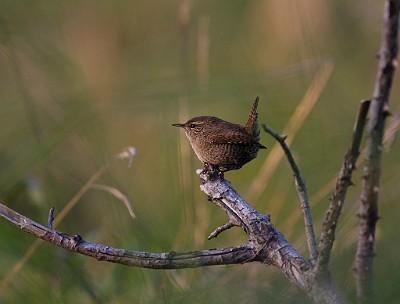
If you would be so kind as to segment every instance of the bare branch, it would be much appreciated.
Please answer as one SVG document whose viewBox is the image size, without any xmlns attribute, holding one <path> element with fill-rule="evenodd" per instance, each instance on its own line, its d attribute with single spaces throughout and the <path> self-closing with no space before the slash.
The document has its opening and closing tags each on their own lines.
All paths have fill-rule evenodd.
<svg viewBox="0 0 400 304">
<path fill-rule="evenodd" d="M 51 207 L 49 211 L 48 220 L 48 227 L 49 229 L 53 229 L 54 213 L 54 209 L 55 211 L 54 207 Z"/>
<path fill-rule="evenodd" d="M 373 289 L 372 278 L 376 223 L 378 219 L 378 203 L 381 157 L 382 143 L 386 118 L 389 112 L 389 97 L 394 73 L 397 65 L 398 37 L 400 0 L 386 0 L 385 6 L 383 30 L 379 55 L 378 67 L 374 90 L 370 108 L 370 118 L 368 124 L 368 133 L 366 145 L 365 163 L 363 171 L 362 189 L 360 196 L 360 206 L 359 215 L 360 219 L 356 258 L 356 276 L 357 296 L 360 303 L 373 302 Z"/>
<path fill-rule="evenodd" d="M 322 285 L 314 279 L 310 265 L 271 223 L 269 215 L 260 214 L 249 205 L 233 188 L 230 183 L 218 175 L 211 175 L 203 170 L 200 174 L 202 185 L 200 186 L 214 204 L 221 208 L 228 214 L 229 223 L 216 229 L 225 230 L 233 225 L 239 226 L 248 234 L 249 244 L 227 248 L 177 253 L 173 252 L 157 253 L 134 251 L 126 249 L 114 248 L 109 246 L 87 242 L 79 235 L 69 235 L 44 226 L 12 210 L 4 205 L 0 204 L 0 215 L 23 230 L 41 239 L 66 249 L 104 261 L 145 268 L 162 269 L 168 269 L 189 268 L 214 265 L 221 265 L 256 262 L 274 266 L 281 270 L 291 282 L 308 294 L 317 303 L 341 303 L 332 281 L 327 281 Z"/>
<path fill-rule="evenodd" d="M 358 115 L 353 132 L 351 145 L 344 158 L 344 161 L 337 179 L 336 187 L 331 199 L 329 208 L 324 221 L 321 234 L 319 246 L 319 254 L 316 266 L 316 270 L 317 276 L 326 275 L 328 271 L 328 266 L 335 235 L 336 228 L 342 208 L 343 207 L 348 187 L 353 184 L 351 180 L 353 171 L 356 169 L 356 163 L 360 152 L 359 150 L 370 103 L 370 100 L 363 100 L 360 105 Z"/>
<path fill-rule="evenodd" d="M 306 272 L 308 268 L 308 264 L 294 248 L 285 240 L 283 236 L 269 221 L 269 217 L 258 213 L 239 196 L 231 187 L 228 181 L 219 181 L 206 183 L 202 187 L 204 191 L 213 196 L 213 199 L 225 204 L 229 213 L 236 213 L 236 216 L 243 219 L 242 224 L 252 237 L 250 243 L 245 245 L 227 248 L 178 253 L 176 252 L 155 253 L 134 251 L 125 249 L 114 248 L 109 246 L 87 242 L 79 235 L 69 235 L 42 225 L 18 213 L 4 205 L 0 203 L 0 216 L 27 232 L 41 239 L 71 251 L 92 257 L 102 261 L 124 264 L 124 265 L 158 269 L 168 269 L 189 268 L 214 265 L 221 265 L 234 264 L 257 261 L 273 265 L 281 269 L 289 279 L 302 289 L 308 289 Z"/>
<path fill-rule="evenodd" d="M 23 230 L 41 239 L 74 252 L 93 257 L 99 260 L 146 268 L 164 269 L 187 268 L 214 265 L 235 264 L 256 261 L 277 267 L 297 286 L 306 291 L 310 289 L 308 277 L 309 264 L 287 241 L 283 236 L 269 221 L 269 216 L 258 213 L 234 190 L 228 181 L 218 178 L 209 179 L 207 173 L 200 173 L 202 183 L 201 189 L 209 196 L 213 203 L 224 209 L 230 219 L 230 223 L 242 227 L 249 236 L 249 243 L 244 245 L 230 248 L 207 250 L 179 253 L 173 252 L 159 253 L 141 252 L 115 248 L 99 244 L 94 244 L 86 241 L 79 235 L 69 235 L 44 226 L 12 210 L 4 205 L 0 204 L 0 215 Z"/>
<path fill-rule="evenodd" d="M 281 146 L 286 156 L 294 174 L 296 187 L 299 196 L 305 224 L 305 228 L 309 250 L 310 256 L 310 260 L 315 262 L 318 255 L 318 253 L 312 219 L 310 207 L 308 197 L 307 191 L 306 184 L 300 173 L 300 171 L 288 146 L 286 145 L 285 140 L 287 137 L 287 135 L 280 135 L 270 127 L 265 124 L 262 124 L 263 129 L 277 140 Z"/>
<path fill-rule="evenodd" d="M 213 203 L 224 210 L 231 222 L 241 227 L 247 234 L 250 242 L 254 247 L 257 253 L 254 259 L 279 268 L 289 279 L 293 283 L 304 290 L 308 290 L 309 286 L 308 276 L 309 264 L 293 247 L 275 227 L 271 224 L 269 215 L 260 214 L 255 210 L 234 190 L 232 186 L 227 180 L 220 178 L 210 178 L 208 172 L 201 171 L 200 177 L 203 184 L 200 187 L 202 191 L 206 193 Z"/>
<path fill-rule="evenodd" d="M 23 230 L 43 240 L 68 250 L 92 257 L 98 260 L 145 268 L 164 269 L 190 268 L 197 267 L 214 265 L 237 264 L 252 261 L 257 252 L 251 244 L 221 249 L 216 249 L 178 253 L 174 252 L 156 253 L 142 252 L 110 247 L 105 245 L 92 243 L 85 241 L 80 235 L 69 235 L 44 226 L 18 213 L 4 205 L 0 203 L 0 216 L 1 216 Z"/>
<path fill-rule="evenodd" d="M 208 240 L 211 240 L 212 238 L 216 238 L 220 233 L 231 228 L 235 226 L 235 224 L 231 222 L 229 222 L 225 224 L 218 227 L 209 235 Z"/>
<path fill-rule="evenodd" d="M 210 179 L 205 171 L 201 171 L 200 176 L 203 184 L 200 187 L 202 191 L 206 193 L 213 203 L 219 207 L 223 208 L 231 221 L 239 220 L 239 225 L 248 235 L 249 240 L 256 250 L 258 255 L 254 259 L 274 266 L 280 269 L 288 278 L 293 283 L 308 294 L 312 298 L 315 303 L 341 303 L 341 300 L 336 290 L 334 283 L 330 278 L 321 282 L 316 281 L 310 263 L 303 258 L 296 250 L 270 222 L 270 217 L 259 213 L 255 210 L 235 191 L 230 183 L 222 178 Z"/>
</svg>

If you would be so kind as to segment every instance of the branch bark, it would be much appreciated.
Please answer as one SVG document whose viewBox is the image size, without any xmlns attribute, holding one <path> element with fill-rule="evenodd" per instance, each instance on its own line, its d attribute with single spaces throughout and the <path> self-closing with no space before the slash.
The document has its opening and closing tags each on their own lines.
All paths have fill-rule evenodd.
<svg viewBox="0 0 400 304">
<path fill-rule="evenodd" d="M 201 171 L 200 176 L 202 183 L 200 187 L 203 192 L 207 194 L 210 200 L 217 206 L 223 209 L 226 213 L 230 222 L 242 228 L 247 234 L 249 238 L 249 242 L 255 249 L 257 253 L 254 259 L 263 263 L 277 267 L 287 276 L 290 281 L 300 288 L 306 291 L 310 289 L 308 277 L 309 264 L 271 223 L 269 215 L 261 214 L 252 208 L 233 188 L 229 181 L 211 176 L 207 172 Z"/>
<path fill-rule="evenodd" d="M 298 193 L 300 201 L 301 208 L 303 215 L 304 220 L 308 246 L 310 255 L 310 259 L 313 264 L 318 257 L 318 252 L 313 224 L 310 206 L 308 197 L 306 184 L 300 173 L 300 171 L 289 148 L 285 142 L 287 135 L 280 135 L 276 132 L 270 127 L 265 124 L 262 124 L 263 129 L 277 140 L 281 146 L 286 156 L 294 174 L 295 180 L 296 189 Z"/>
<path fill-rule="evenodd" d="M 264 264 L 274 266 L 281 270 L 290 281 L 307 294 L 317 303 L 341 303 L 333 284 L 320 285 L 314 279 L 311 264 L 299 254 L 297 250 L 291 245 L 271 222 L 269 215 L 261 214 L 255 210 L 236 192 L 228 181 L 218 176 L 213 176 L 208 172 L 201 171 L 200 175 L 201 181 L 201 189 L 215 205 L 223 209 L 229 217 L 229 226 L 239 226 L 248 234 L 249 243 L 235 247 L 187 252 L 175 252 L 155 253 L 116 248 L 100 244 L 96 244 L 85 241 L 80 235 L 69 235 L 53 229 L 51 215 L 48 227 L 42 225 L 18 213 L 0 203 L 0 216 L 27 232 L 41 239 L 66 249 L 104 261 L 145 268 L 166 269 L 189 268 L 216 265 L 238 264 L 252 262 L 260 262 Z"/>
<path fill-rule="evenodd" d="M 42 225 L 21 214 L 0 203 L 0 215 L 7 220 L 24 231 L 29 233 L 45 241 L 71 251 L 95 258 L 100 261 L 104 261 L 145 268 L 162 269 L 169 269 L 190 268 L 215 265 L 236 264 L 252 261 L 257 254 L 256 250 L 251 244 L 221 249 L 216 249 L 178 253 L 176 252 L 154 253 L 128 250 L 128 249 L 115 248 L 101 244 L 97 244 L 86 241 L 79 235 L 70 235 Z"/>
<path fill-rule="evenodd" d="M 353 185 L 352 178 L 352 174 L 356 167 L 357 160 L 360 153 L 359 149 L 365 125 L 370 102 L 370 100 L 363 100 L 360 105 L 358 115 L 354 129 L 350 147 L 344 158 L 344 161 L 337 179 L 336 187 L 331 199 L 323 225 L 319 245 L 319 254 L 316 266 L 316 276 L 321 279 L 329 275 L 328 268 L 332 249 L 335 238 L 336 229 L 340 214 L 345 201 L 345 197 L 349 186 Z"/>
<path fill-rule="evenodd" d="M 213 179 L 206 173 L 200 173 L 202 183 L 201 188 L 217 206 L 225 210 L 232 223 L 243 228 L 249 237 L 249 243 L 241 246 L 220 249 L 186 252 L 179 253 L 175 252 L 155 253 L 135 251 L 125 249 L 115 248 L 109 246 L 87 242 L 79 235 L 70 235 L 53 229 L 42 225 L 20 214 L 0 203 L 0 216 L 25 231 L 41 239 L 66 249 L 104 261 L 139 267 L 159 269 L 166 269 L 189 268 L 214 265 L 235 264 L 257 261 L 280 268 L 289 279 L 301 289 L 308 289 L 307 274 L 309 267 L 308 263 L 286 240 L 283 236 L 269 221 L 269 215 L 263 215 L 254 210 L 233 188 L 229 182 L 223 179 Z"/>
<path fill-rule="evenodd" d="M 372 282 L 373 270 L 373 262 L 375 242 L 375 233 L 376 223 L 378 219 L 378 201 L 381 157 L 382 145 L 385 124 L 385 120 L 389 112 L 389 96 L 394 73 L 397 65 L 398 36 L 399 16 L 400 0 L 386 0 L 385 5 L 383 31 L 379 56 L 378 69 L 370 109 L 370 117 L 367 130 L 368 132 L 366 146 L 365 163 L 363 171 L 363 175 L 362 188 L 360 196 L 359 223 L 359 231 L 356 256 L 356 273 L 357 299 L 361 303 L 373 302 L 373 286 Z"/>
</svg>

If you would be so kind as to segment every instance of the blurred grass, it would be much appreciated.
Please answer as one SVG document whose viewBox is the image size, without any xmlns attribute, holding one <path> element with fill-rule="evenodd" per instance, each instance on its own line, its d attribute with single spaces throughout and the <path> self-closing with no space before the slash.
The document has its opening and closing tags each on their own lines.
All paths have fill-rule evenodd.
<svg viewBox="0 0 400 304">
<path fill-rule="evenodd" d="M 49 207 L 55 206 L 57 214 L 90 177 L 124 146 L 133 145 L 138 151 L 131 170 L 123 163 L 116 163 L 100 178 L 99 183 L 115 187 L 131 199 L 138 218 L 133 222 L 124 206 L 109 194 L 94 190 L 87 192 L 58 228 L 63 231 L 81 234 L 85 239 L 114 246 L 149 251 L 190 250 L 237 245 L 247 241 L 243 231 L 234 228 L 211 241 L 206 241 L 208 234 L 226 220 L 225 215 L 210 204 L 199 190 L 195 169 L 201 165 L 189 148 L 187 140 L 170 125 L 196 115 L 210 114 L 244 124 L 254 96 L 261 97 L 259 119 L 279 131 L 283 130 L 325 58 L 333 60 L 335 67 L 320 98 L 293 141 L 292 148 L 308 185 L 318 235 L 330 194 L 327 185 L 336 175 L 349 142 L 359 100 L 371 96 L 376 64 L 374 57 L 380 41 L 382 7 L 380 3 L 350 2 L 340 1 L 321 4 L 317 1 L 292 1 L 290 6 L 280 1 L 258 2 L 236 1 L 164 1 L 105 2 L 86 1 L 81 3 L 41 1 L 2 1 L 0 15 L 0 197 L 7 205 L 41 222 L 46 223 Z M 277 270 L 257 264 L 174 271 L 145 270 L 101 263 L 45 244 L 38 249 L 0 296 L 0 302 L 61 303 L 77 302 L 204 303 L 263 303 L 267 297 L 271 303 L 307 301 Z M 394 140 L 390 153 L 384 153 L 381 191 L 375 276 L 377 293 L 383 302 L 391 303 L 400 297 L 395 287 L 400 277 L 398 269 L 399 248 L 396 231 L 399 170 L 398 141 Z M 261 195 L 256 207 L 263 212 L 270 212 L 274 223 L 302 253 L 307 254 L 302 220 L 289 167 L 284 160 L 277 168 L 268 187 Z M 339 226 L 332 267 L 338 285 L 351 301 L 355 295 L 352 268 L 357 232 L 357 208 L 361 172 L 357 172 L 356 185 L 349 192 Z M 4 222 L 0 222 L 0 281 L 18 263 L 34 240 Z M 263 133 L 261 141 L 271 149 L 240 170 L 226 174 L 239 192 L 245 195 L 275 142 Z M 390 100 L 393 110 L 399 105 L 398 75 Z"/>
</svg>

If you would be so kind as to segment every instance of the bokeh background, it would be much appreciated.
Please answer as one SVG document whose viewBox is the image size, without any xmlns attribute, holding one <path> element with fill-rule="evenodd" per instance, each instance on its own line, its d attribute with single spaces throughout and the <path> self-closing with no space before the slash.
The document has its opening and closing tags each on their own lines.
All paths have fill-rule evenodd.
<svg viewBox="0 0 400 304">
<path fill-rule="evenodd" d="M 260 96 L 259 119 L 280 132 L 287 131 L 292 144 L 292 149 L 308 185 L 317 236 L 344 155 L 349 144 L 359 100 L 371 97 L 376 71 L 376 55 L 379 46 L 384 1 L 322 1 L 311 0 L 289 1 L 190 1 L 57 1 L 39 0 L 35 1 L 0 1 L 0 200 L 10 207 L 42 223 L 46 223 L 49 208 L 54 206 L 56 216 L 95 172 L 109 163 L 108 169 L 95 181 L 95 185 L 106 185 L 123 194 L 131 203 L 137 218 L 133 220 L 120 198 L 97 187 L 85 192 L 57 228 L 69 234 L 79 233 L 88 241 L 141 251 L 187 251 L 238 245 L 246 242 L 246 235 L 236 227 L 209 241 L 205 240 L 212 230 L 226 221 L 226 215 L 211 204 L 200 190 L 195 169 L 201 167 L 182 132 L 170 125 L 198 115 L 215 115 L 230 121 L 244 123 L 255 96 Z M 32 245 L 36 239 L 0 219 L 0 303 L 297 303 L 308 301 L 277 269 L 259 264 L 251 264 L 168 271 L 133 268 L 100 262 L 47 244 Z M 226 177 L 243 196 L 261 212 L 270 213 L 274 224 L 300 252 L 307 256 L 307 248 L 299 205 L 290 169 L 285 159 L 270 158 L 275 142 L 263 132 L 260 141 L 270 149 L 259 153 L 259 157 L 240 170 L 227 173 Z M 398 224 L 400 191 L 399 144 L 391 132 L 383 154 L 377 246 L 374 275 L 376 292 L 383 303 L 394 303 L 400 299 L 400 277 Z M 338 287 L 351 303 L 355 298 L 353 265 L 357 232 L 357 214 L 361 174 L 359 169 L 354 176 L 355 187 L 350 188 L 339 224 L 331 268 Z M 395 77 L 390 105 L 394 114 L 387 123 L 395 129 L 399 103 L 399 76 Z M 129 169 L 126 161 L 109 161 L 127 145 L 135 146 L 137 153 Z"/>
</svg>

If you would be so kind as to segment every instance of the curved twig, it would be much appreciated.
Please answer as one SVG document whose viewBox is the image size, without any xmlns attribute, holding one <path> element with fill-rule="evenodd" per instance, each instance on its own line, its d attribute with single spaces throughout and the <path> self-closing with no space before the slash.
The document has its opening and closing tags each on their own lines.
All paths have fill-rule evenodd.
<svg viewBox="0 0 400 304">
<path fill-rule="evenodd" d="M 314 263 L 318 255 L 318 253 L 313 225 L 312 218 L 305 180 L 301 177 L 300 171 L 288 146 L 286 145 L 285 140 L 287 137 L 287 135 L 280 135 L 269 126 L 265 124 L 262 124 L 264 131 L 268 133 L 278 141 L 282 148 L 286 156 L 294 174 L 296 187 L 300 200 L 301 207 L 303 214 L 308 245 L 309 249 L 310 257 L 311 262 Z"/>
<path fill-rule="evenodd" d="M 224 231 L 229 229 L 237 225 L 230 221 L 218 227 L 211 233 L 207 239 L 210 240 L 213 238 L 215 238 L 221 233 Z"/>
<path fill-rule="evenodd" d="M 138 267 L 158 269 L 170 269 L 189 268 L 214 265 L 237 264 L 252 261 L 256 254 L 255 248 L 250 244 L 228 248 L 197 251 L 177 253 L 177 252 L 154 253 L 135 251 L 97 244 L 86 241 L 79 235 L 70 235 L 53 229 L 40 224 L 20 214 L 4 205 L 0 203 L 0 215 L 4 218 L 23 230 L 43 240 L 68 250 L 98 259 L 98 260 Z"/>
</svg>

